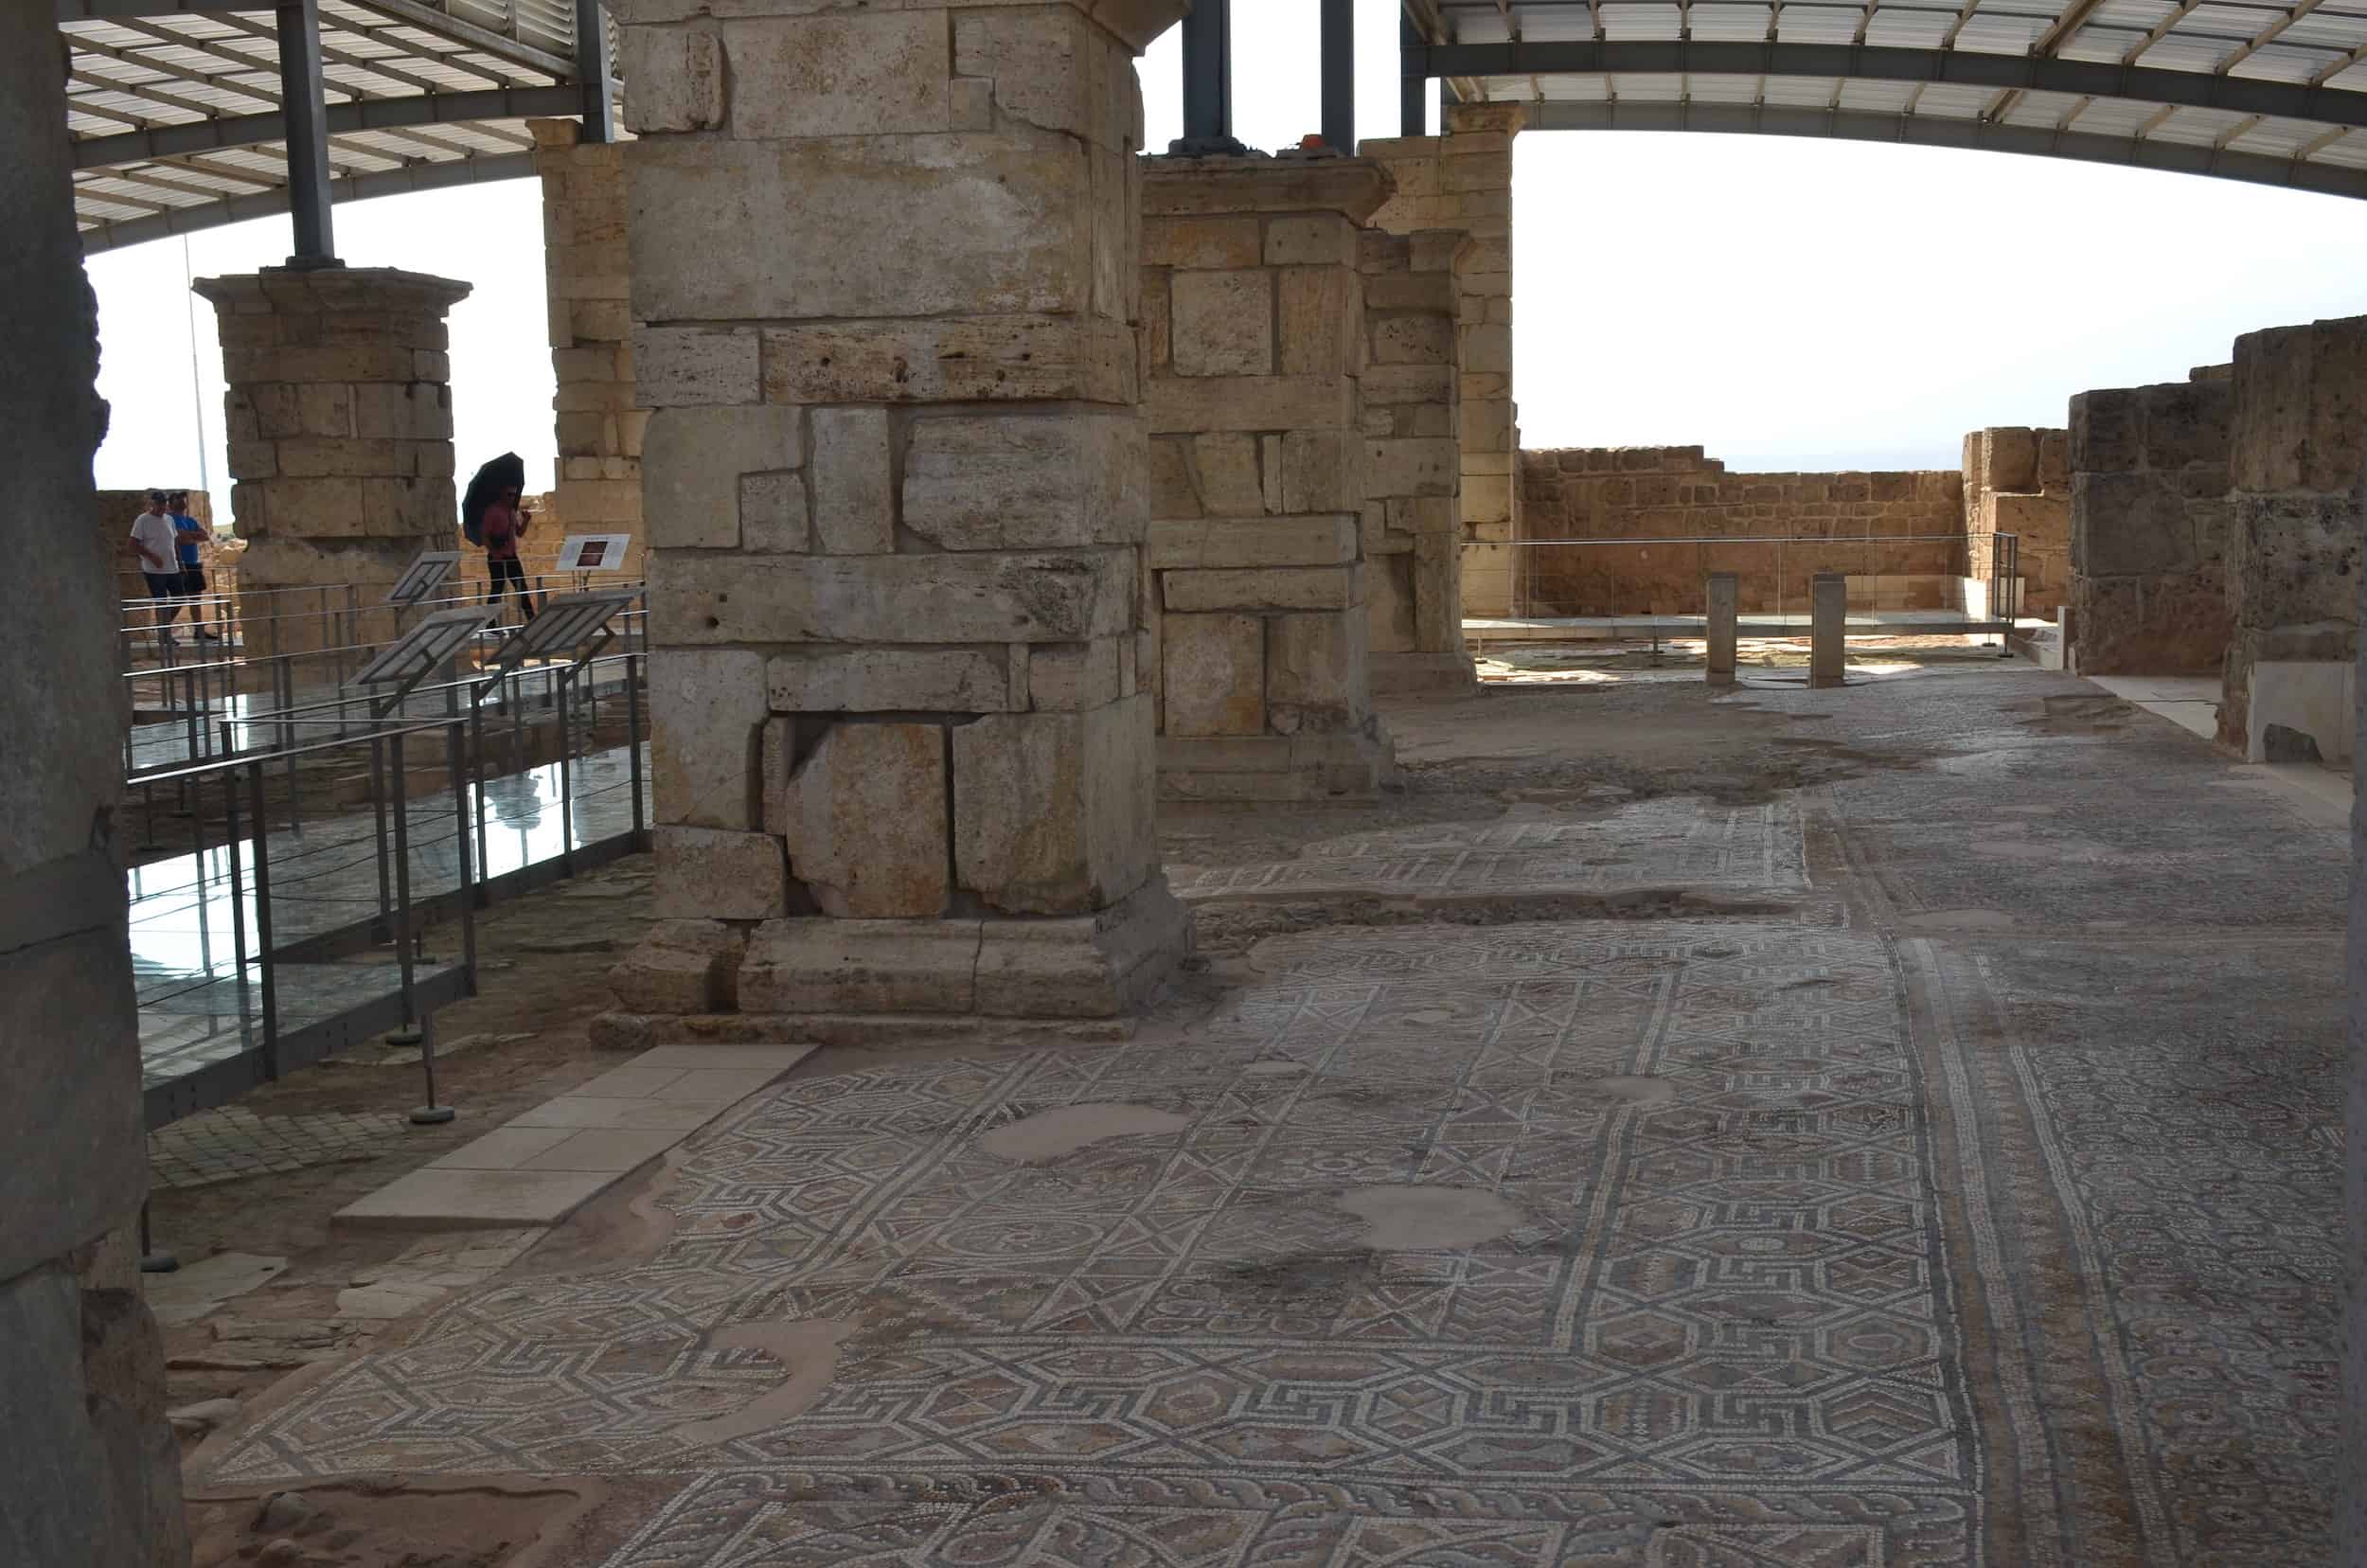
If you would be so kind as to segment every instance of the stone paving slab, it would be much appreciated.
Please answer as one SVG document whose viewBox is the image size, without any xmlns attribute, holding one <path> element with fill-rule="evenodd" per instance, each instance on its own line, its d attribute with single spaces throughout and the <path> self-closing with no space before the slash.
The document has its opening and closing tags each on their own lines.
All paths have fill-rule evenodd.
<svg viewBox="0 0 2367 1568">
<path fill-rule="evenodd" d="M 457 1229 L 552 1225 L 791 1069 L 814 1048 L 810 1045 L 672 1045 L 654 1048 L 347 1206 L 334 1219 L 347 1227 Z"/>
</svg>

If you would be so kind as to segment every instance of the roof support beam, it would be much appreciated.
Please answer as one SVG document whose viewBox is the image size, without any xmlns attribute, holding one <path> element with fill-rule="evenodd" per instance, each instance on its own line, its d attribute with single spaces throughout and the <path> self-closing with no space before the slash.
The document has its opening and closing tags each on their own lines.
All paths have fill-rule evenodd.
<svg viewBox="0 0 2367 1568">
<path fill-rule="evenodd" d="M 582 98 L 580 140 L 604 144 L 614 140 L 614 113 L 611 83 L 608 35 L 599 0 L 575 0 L 576 76 Z"/>
<path fill-rule="evenodd" d="M 1414 64 L 1416 50 L 1427 42 L 1411 12 L 1400 16 L 1400 135 L 1418 138 L 1427 133 L 1428 100 L 1427 80 Z"/>
<path fill-rule="evenodd" d="M 1199 0 L 1185 16 L 1182 27 L 1183 77 L 1183 138 L 1170 145 L 1170 154 L 1187 156 L 1236 155 L 1247 150 L 1233 134 L 1230 0 Z"/>
<path fill-rule="evenodd" d="M 1326 146 L 1352 156 L 1356 151 L 1355 31 L 1354 0 L 1320 0 L 1322 82 L 1321 135 Z"/>
<path fill-rule="evenodd" d="M 566 58 L 539 49 L 464 21 L 443 9 L 414 0 L 356 0 L 359 5 L 397 22 L 460 43 L 468 47 L 546 75 L 560 81 L 573 80 L 574 63 Z"/>
<path fill-rule="evenodd" d="M 285 187 L 275 187 L 222 201 L 159 212 L 151 217 L 109 223 L 84 232 L 81 237 L 85 256 L 166 237 L 286 212 L 288 204 Z M 489 157 L 412 165 L 390 170 L 347 176 L 332 182 L 331 192 L 340 202 L 534 176 L 532 153 L 517 152 Z"/>
<path fill-rule="evenodd" d="M 1558 41 L 1519 44 L 1434 45 L 1415 50 L 1416 65 L 1428 75 L 1492 77 L 1610 72 L 1842 78 L 1940 83 L 2109 98 L 2349 125 L 2367 125 L 2367 94 L 2166 69 L 1965 51 L 1826 45 L 1661 41 Z"/>
<path fill-rule="evenodd" d="M 2207 146 L 2059 132 L 2056 129 L 1933 116 L 1722 104 L 1623 101 L 1615 104 L 1550 99 L 1531 106 L 1529 130 L 1643 130 L 1772 134 L 1836 138 L 2048 156 L 2214 177 L 2367 200 L 2367 169 L 2230 151 Z"/>
<path fill-rule="evenodd" d="M 310 270 L 340 266 L 333 244 L 329 134 L 316 0 L 283 0 L 276 11 L 282 109 L 288 134 L 284 143 L 294 248 L 286 262 L 290 268 Z"/>
<path fill-rule="evenodd" d="M 323 116 L 327 135 L 418 125 L 543 116 L 565 117 L 579 113 L 579 98 L 573 85 L 422 95 L 329 105 Z M 286 141 L 289 133 L 283 114 L 275 113 L 233 117 L 78 140 L 73 144 L 77 169 L 91 169 L 123 163 L 151 161 L 169 155 Z"/>
</svg>

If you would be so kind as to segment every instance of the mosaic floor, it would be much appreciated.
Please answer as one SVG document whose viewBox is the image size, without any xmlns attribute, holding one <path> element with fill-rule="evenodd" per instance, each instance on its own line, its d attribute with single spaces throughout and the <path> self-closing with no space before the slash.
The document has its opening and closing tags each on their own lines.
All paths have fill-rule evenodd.
<svg viewBox="0 0 2367 1568">
<path fill-rule="evenodd" d="M 667 1202 L 677 1229 L 647 1263 L 588 1274 L 500 1279 L 452 1299 L 401 1345 L 343 1364 L 207 1451 L 199 1484 L 258 1489 L 367 1471 L 640 1475 L 668 1482 L 665 1502 L 614 1523 L 600 1568 L 785 1568 L 793 1564 L 1477 1565 L 1840 1568 L 2307 1562 L 2323 1557 L 2337 1351 L 2340 835 L 2270 811 L 2201 742 L 2152 719 L 2064 728 L 2045 699 L 2094 689 L 2029 672 L 1896 682 L 1848 694 L 1852 726 L 1934 736 L 1932 766 L 1846 779 L 1758 808 L 1664 798 L 1584 819 L 1424 827 L 1318 846 L 1314 885 L 1403 886 L 1398 863 L 1453 862 L 1430 887 L 1528 855 L 1557 860 L 1528 886 L 1715 886 L 1751 894 L 1749 915 L 1313 930 L 1268 938 L 1213 1013 L 1156 1017 L 1129 1046 L 899 1062 L 787 1082 L 695 1140 Z M 1793 689 L 1735 700 L 1817 724 L 1844 698 Z M 1304 887 L 1280 869 L 1226 885 Z"/>
</svg>

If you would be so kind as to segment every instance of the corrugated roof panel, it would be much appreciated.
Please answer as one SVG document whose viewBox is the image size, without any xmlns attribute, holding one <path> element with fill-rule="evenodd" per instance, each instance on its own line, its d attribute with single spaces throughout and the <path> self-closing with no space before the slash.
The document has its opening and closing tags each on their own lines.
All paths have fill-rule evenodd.
<svg viewBox="0 0 2367 1568">
<path fill-rule="evenodd" d="M 1866 42 L 1874 46 L 1936 48 L 1942 44 L 1954 22 L 1952 13 L 1926 10 L 1912 10 L 1895 7 L 1885 7 L 1877 10 L 1867 27 Z"/>
<path fill-rule="evenodd" d="M 2149 139 L 2190 145 L 2213 146 L 2246 120 L 2249 116 L 2214 110 L 2181 109 L 2147 133 Z"/>
<path fill-rule="evenodd" d="M 1690 78 L 1690 96 L 1695 101 L 1723 103 L 1750 103 L 1755 99 L 1757 93 L 1757 79 L 1750 76 L 1697 76 Z"/>
<path fill-rule="evenodd" d="M 1859 16 L 1856 10 L 1786 6 L 1778 20 L 1778 40 L 1787 43 L 1848 43 L 1853 40 Z"/>
<path fill-rule="evenodd" d="M 2345 138 L 2331 144 L 2313 154 L 2311 161 L 2327 163 L 2349 168 L 2367 168 L 2367 137 L 2355 131 Z"/>
<path fill-rule="evenodd" d="M 1607 4 L 1601 7 L 1602 25 L 1607 37 L 1615 40 L 1647 40 L 1675 39 L 1680 35 L 1681 12 L 1677 5 L 1652 2 Z"/>
<path fill-rule="evenodd" d="M 1603 73 L 1550 75 L 1540 79 L 1545 97 L 1554 99 L 1577 102 L 1602 102 L 1609 97 L 1609 78 Z"/>
<path fill-rule="evenodd" d="M 1620 98 L 1657 102 L 1680 102 L 1684 95 L 1684 79 L 1677 75 L 1620 73 L 1615 83 L 1617 95 Z"/>
<path fill-rule="evenodd" d="M 1914 85 L 1910 83 L 1849 80 L 1842 82 L 1839 106 L 1846 110 L 1872 113 L 1903 113 L 1914 94 Z"/>
<path fill-rule="evenodd" d="M 1720 41 L 1755 41 L 1765 37 L 1772 12 L 1770 5 L 1696 5 L 1690 12 L 1693 36 L 1699 39 L 1715 39 Z"/>
<path fill-rule="evenodd" d="M 2229 150 L 2266 156 L 2291 158 L 2323 133 L 2323 127 L 2284 119 L 2266 119 L 2229 142 Z"/>
<path fill-rule="evenodd" d="M 2193 38 L 2175 31 L 2142 54 L 2134 62 L 2146 68 L 2212 72 L 2241 45 Z"/>
<path fill-rule="evenodd" d="M 2040 19 L 1983 11 L 1967 19 L 1956 41 L 1956 48 L 1972 52 L 2011 55 L 2026 55 L 2035 42 L 2046 29 L 2048 23 Z"/>
<path fill-rule="evenodd" d="M 1823 107 L 1829 103 L 1839 83 L 1837 79 L 1824 78 L 1775 77 L 1768 79 L 1765 90 L 1765 102 L 1791 107 Z"/>
<path fill-rule="evenodd" d="M 2057 47 L 2056 56 L 2062 59 L 2093 63 L 2117 63 L 2143 41 L 2145 35 L 2139 32 L 2086 27 Z"/>
<path fill-rule="evenodd" d="M 2335 49 L 2346 54 L 2367 43 L 2367 16 L 2334 14 L 2321 10 L 2305 16 L 2289 27 L 2281 37 L 2285 42 Z"/>
<path fill-rule="evenodd" d="M 2029 93 L 2021 96 L 2002 117 L 2006 124 L 2038 128 L 2051 127 L 2058 123 L 2078 100 L 2073 96 L 2057 94 Z"/>
<path fill-rule="evenodd" d="M 2326 51 L 2294 47 L 2281 42 L 2257 47 L 2249 57 L 2231 67 L 2227 74 L 2234 77 L 2299 83 L 2308 82 L 2336 57 Z"/>
</svg>

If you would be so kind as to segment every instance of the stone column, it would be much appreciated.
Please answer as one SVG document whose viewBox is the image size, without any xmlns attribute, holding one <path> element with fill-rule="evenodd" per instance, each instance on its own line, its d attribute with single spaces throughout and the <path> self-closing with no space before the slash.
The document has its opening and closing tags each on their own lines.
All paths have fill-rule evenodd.
<svg viewBox="0 0 2367 1568">
<path fill-rule="evenodd" d="M 1468 689 L 1476 677 L 1463 636 L 1459 561 L 1461 533 L 1456 509 L 1460 475 L 1456 261 L 1472 244 L 1461 230 L 1426 230 L 1409 237 L 1368 228 L 1359 239 L 1364 298 L 1365 361 L 1360 382 L 1366 440 L 1363 529 L 1374 690 Z"/>
<path fill-rule="evenodd" d="M 1359 526 L 1366 490 L 1359 397 L 1362 322 L 1358 246 L 1361 223 L 1387 194 L 1386 177 L 1370 162 L 1328 158 L 1154 158 L 1146 172 L 1143 226 L 1146 405 L 1152 437 L 1150 563 L 1160 619 L 1160 790 L 1175 799 L 1295 800 L 1374 795 L 1393 763 L 1370 706 L 1365 573 Z"/>
<path fill-rule="evenodd" d="M 2222 670 L 2231 638 L 2224 566 L 2233 383 L 2216 380 L 2085 392 L 2071 401 L 2072 508 L 2069 668 L 2081 675 L 2213 674 Z"/>
<path fill-rule="evenodd" d="M 2018 546 L 2018 573 L 2022 582 L 2021 611 L 2040 616 L 2066 602 L 2069 589 L 2070 473 L 2068 431 L 2024 427 L 1993 427 L 1970 433 L 1965 437 L 1963 476 L 1968 578 L 1985 586 L 1996 574 L 1997 535 L 2013 534 Z"/>
<path fill-rule="evenodd" d="M 1141 996 L 1189 945 L 1189 920 L 1160 876 L 1153 829 L 1154 703 L 1145 686 L 1142 543 L 1148 515 L 1137 364 L 1140 98 L 1130 57 L 1184 11 L 1184 0 L 919 5 L 817 14 L 809 0 L 749 0 L 720 20 L 664 0 L 615 0 L 633 141 L 626 147 L 637 401 L 653 410 L 641 456 L 651 601 L 658 931 L 615 977 L 625 1007 L 861 1017 L 874 1014 L 1113 1015 Z"/>
<path fill-rule="evenodd" d="M 2353 875 L 2350 881 L 2346 945 L 2348 1012 L 2343 1200 L 2345 1208 L 2341 1411 L 2334 1516 L 2337 1568 L 2367 1568 L 2367 876 Z M 2354 717 L 2354 757 L 2367 754 L 2367 647 L 2360 648 L 2354 668 L 2354 689 L 2359 704 Z M 2367 818 L 2355 811 L 2351 819 L 2351 864 L 2367 866 Z M 2358 493 L 2367 498 L 2367 464 L 2362 465 Z M 2367 597 L 2367 578 L 2362 578 L 2356 592 Z"/>
<path fill-rule="evenodd" d="M 542 183 L 549 338 L 556 375 L 557 510 L 566 531 L 642 534 L 641 450 L 650 413 L 638 405 L 633 376 L 623 143 L 582 143 L 578 120 L 537 119 L 526 122 L 535 139 L 535 165 Z"/>
<path fill-rule="evenodd" d="M 304 652 L 345 637 L 368 643 L 393 635 L 393 619 L 383 611 L 328 629 L 314 616 L 323 596 L 273 590 L 329 587 L 341 607 L 346 584 L 361 584 L 359 605 L 378 603 L 418 550 L 455 548 L 456 507 L 446 312 L 472 291 L 466 282 L 388 269 L 329 268 L 202 278 L 193 288 L 216 307 L 227 384 L 225 417 L 235 526 L 246 544 L 239 561 L 241 609 L 250 655 Z M 329 680 L 329 671 L 305 668 L 299 681 Z"/>
<path fill-rule="evenodd" d="M 1710 573 L 1706 584 L 1706 678 L 1710 685 L 1730 686 L 1735 683 L 1737 668 L 1739 575 L 1733 573 Z"/>
<path fill-rule="evenodd" d="M 165 1422 L 162 1345 L 140 1294 L 128 1236 L 147 1185 L 140 1063 L 116 817 L 121 795 L 122 702 L 110 578 L 120 543 L 97 537 L 91 462 L 107 419 L 94 388 L 98 349 L 71 202 L 71 151 L 54 13 L 23 4 L 0 12 L 0 205 L 10 216 L 8 245 L 0 248 L 0 416 L 11 445 L 0 471 L 0 541 L 18 566 L 0 584 L 0 613 L 12 654 L 0 682 L 0 1563 L 158 1568 L 188 1561 L 175 1443 Z"/>
<path fill-rule="evenodd" d="M 2264 717 L 2291 726 L 2300 711 L 2323 712 L 2356 652 L 2358 606 L 2355 583 L 2364 564 L 2358 477 L 2367 442 L 2367 316 L 2248 333 L 2235 343 L 2227 582 L 2233 632 L 2223 673 L 2220 739 L 2258 758 L 2252 707 L 2267 699 Z M 2327 734 L 2325 720 L 2314 718 L 2301 726 L 2329 757 L 2347 754 L 2349 737 Z"/>
<path fill-rule="evenodd" d="M 1458 505 L 1465 543 L 1460 561 L 1462 603 L 1468 615 L 1495 616 L 1512 614 L 1516 594 L 1516 561 L 1508 542 L 1520 537 L 1517 459 L 1519 444 L 1513 378 L 1512 201 L 1513 139 L 1526 122 L 1526 106 L 1516 102 L 1449 105 L 1442 136 L 1365 141 L 1359 150 L 1391 172 L 1397 193 L 1373 218 L 1374 226 L 1403 234 L 1436 228 L 1459 228 L 1475 242 L 1455 266 L 1459 324 L 1461 484 Z"/>
<path fill-rule="evenodd" d="M 1847 610 L 1847 579 L 1841 573 L 1818 573 L 1811 579 L 1811 647 L 1808 686 L 1813 688 L 1838 687 L 1845 683 L 1845 639 Z"/>
</svg>

